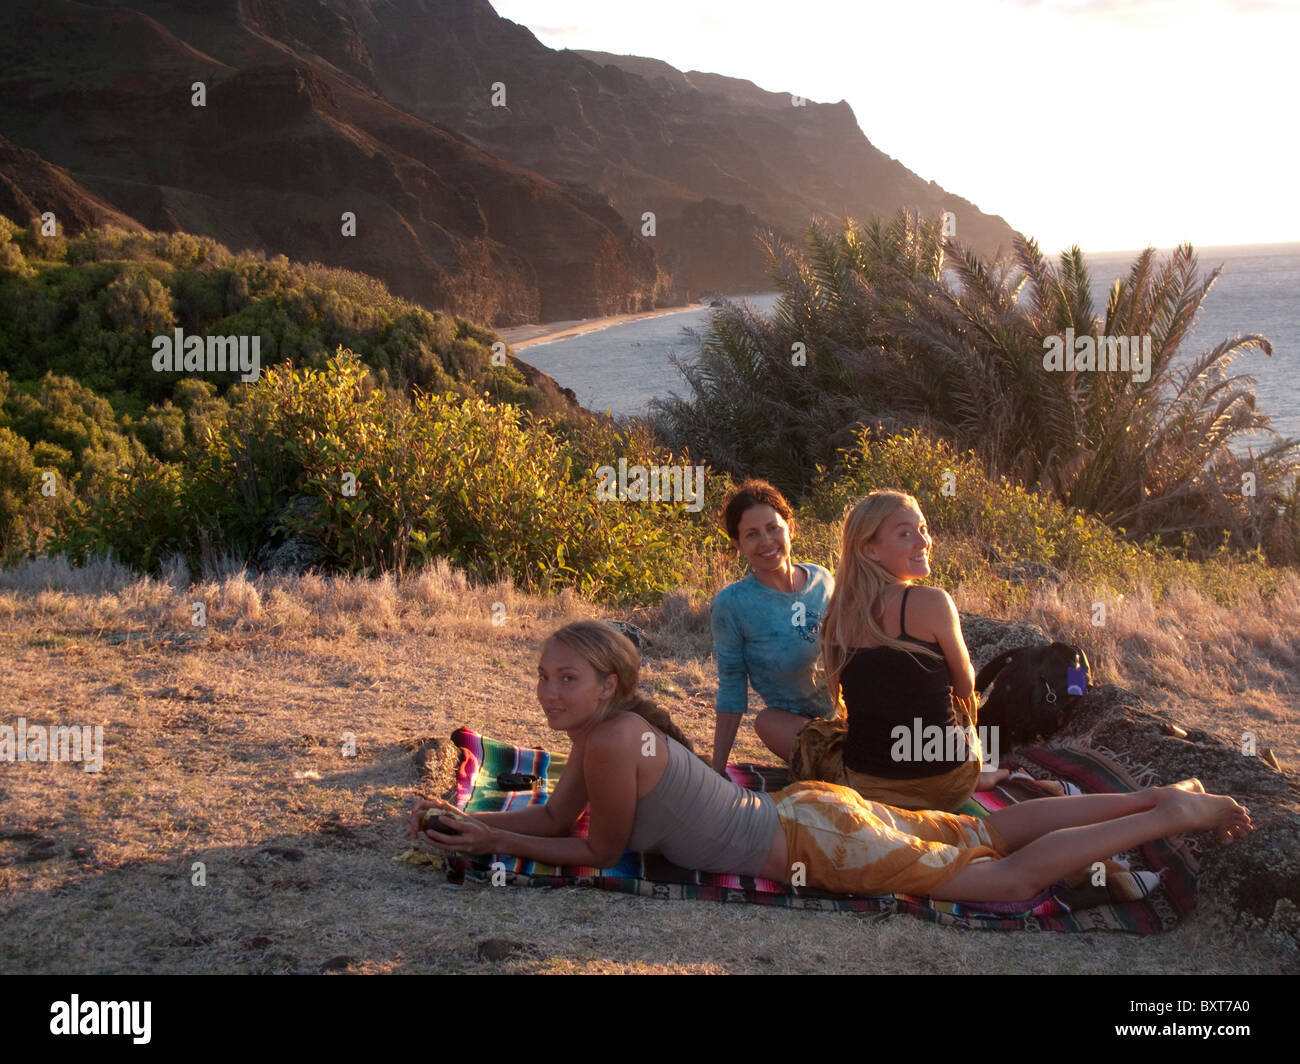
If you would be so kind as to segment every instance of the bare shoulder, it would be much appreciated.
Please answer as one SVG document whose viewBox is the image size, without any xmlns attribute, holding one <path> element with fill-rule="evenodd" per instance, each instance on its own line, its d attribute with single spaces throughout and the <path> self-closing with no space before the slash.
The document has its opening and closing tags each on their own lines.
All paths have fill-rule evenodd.
<svg viewBox="0 0 1300 1064">
<path fill-rule="evenodd" d="M 958 615 L 955 605 L 949 594 L 942 588 L 926 585 L 915 585 L 912 590 L 907 603 L 907 625 L 909 633 L 915 634 L 914 629 L 923 629 L 926 634 L 935 634 L 952 627 Z"/>
<path fill-rule="evenodd" d="M 612 715 L 597 725 L 587 736 L 586 749 L 603 757 L 617 756 L 621 753 L 627 753 L 629 757 L 634 756 L 642 741 L 642 734 L 652 727 L 639 715 L 628 712 L 621 712 Z"/>
<path fill-rule="evenodd" d="M 952 599 L 946 590 L 936 586 L 919 584 L 911 586 L 911 593 L 908 600 L 909 610 L 915 606 L 924 609 L 933 609 L 942 612 L 946 612 L 953 607 Z"/>
</svg>

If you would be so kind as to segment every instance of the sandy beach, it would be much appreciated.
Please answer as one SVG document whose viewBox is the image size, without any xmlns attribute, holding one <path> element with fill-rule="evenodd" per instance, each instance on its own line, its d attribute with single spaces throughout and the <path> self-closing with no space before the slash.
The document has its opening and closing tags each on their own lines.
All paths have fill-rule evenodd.
<svg viewBox="0 0 1300 1064">
<path fill-rule="evenodd" d="M 515 326 L 497 329 L 497 333 L 513 350 L 518 351 L 527 347 L 564 339 L 569 339 L 615 325 L 644 319 L 683 313 L 707 308 L 707 304 L 697 303 L 684 306 L 595 318 L 581 319 Z"/>
</svg>

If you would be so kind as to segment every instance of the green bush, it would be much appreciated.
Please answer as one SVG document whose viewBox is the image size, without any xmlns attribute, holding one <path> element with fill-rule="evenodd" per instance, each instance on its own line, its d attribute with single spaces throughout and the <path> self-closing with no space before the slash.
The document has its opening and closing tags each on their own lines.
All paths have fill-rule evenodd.
<svg viewBox="0 0 1300 1064">
<path fill-rule="evenodd" d="M 1048 564 L 1083 579 L 1113 578 L 1149 560 L 1142 549 L 1121 540 L 1102 521 L 1004 479 L 990 480 L 973 452 L 958 454 L 949 444 L 913 431 L 877 441 L 864 431 L 855 446 L 844 451 L 832 474 L 823 471 L 808 500 L 813 513 L 826 520 L 838 519 L 844 510 L 875 489 L 896 488 L 915 495 L 935 536 L 962 534 L 995 547 L 1002 562 L 1029 561 Z"/>
<path fill-rule="evenodd" d="M 521 587 L 543 591 L 567 586 L 597 597 L 645 602 L 680 584 L 689 555 L 717 544 L 708 513 L 688 514 L 682 505 L 599 501 L 596 469 L 625 457 L 630 464 L 673 464 L 665 454 L 620 451 L 630 439 L 614 431 L 588 436 L 579 447 L 521 409 L 452 394 L 418 394 L 413 401 L 374 390 L 364 365 L 352 352 L 342 351 L 322 370 L 281 367 L 267 372 L 219 432 L 209 434 L 201 477 L 211 503 L 226 499 L 227 527 L 251 529 L 298 495 L 315 499 L 317 506 L 288 519 L 290 531 L 308 532 L 323 541 L 333 563 L 351 572 L 403 571 L 443 556 L 483 581 L 508 577 Z"/>
<path fill-rule="evenodd" d="M 5 219 L 0 227 L 0 369 L 26 384 L 49 372 L 72 378 L 105 395 L 122 392 L 124 409 L 135 399 L 139 409 L 167 400 L 181 377 L 152 371 L 152 338 L 180 326 L 187 335 L 258 335 L 263 369 L 281 360 L 319 368 L 340 344 L 360 352 L 382 385 L 396 390 L 457 391 L 464 395 L 484 392 L 538 410 L 544 402 L 515 367 L 490 365 L 490 348 L 496 334 L 449 315 L 431 312 L 393 296 L 381 282 L 358 273 L 249 252 L 233 253 L 211 239 L 187 234 L 130 233 L 108 226 L 71 239 L 44 238 Z M 224 393 L 234 386 L 234 374 L 214 374 L 209 379 Z"/>
<path fill-rule="evenodd" d="M 181 465 L 162 462 L 146 452 L 139 442 L 132 439 L 128 458 L 120 463 L 101 453 L 101 461 L 88 465 L 75 484 L 76 502 L 56 528 L 48 549 L 53 553 L 62 553 L 79 564 L 94 556 L 110 556 L 137 570 L 156 571 L 161 560 L 174 553 L 185 554 L 192 546 L 194 525 L 185 502 L 185 479 Z"/>
<path fill-rule="evenodd" d="M 6 427 L 0 426 L 0 564 L 8 564 L 27 551 L 30 539 L 39 520 L 41 472 L 26 440 Z"/>
</svg>

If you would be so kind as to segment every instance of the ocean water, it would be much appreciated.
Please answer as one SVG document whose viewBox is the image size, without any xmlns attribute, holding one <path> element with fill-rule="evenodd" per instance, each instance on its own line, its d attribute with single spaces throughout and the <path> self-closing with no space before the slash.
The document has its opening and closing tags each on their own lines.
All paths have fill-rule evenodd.
<svg viewBox="0 0 1300 1064">
<path fill-rule="evenodd" d="M 570 339 L 532 345 L 519 352 L 519 357 L 554 377 L 560 384 L 573 389 L 580 404 L 593 411 L 627 415 L 643 415 L 650 400 L 672 394 L 688 396 L 691 388 L 669 360 L 674 353 L 689 360 L 699 352 L 699 341 L 690 335 L 690 330 L 705 331 L 716 308 L 698 306 L 652 318 L 611 326 Z M 777 299 L 776 293 L 733 297 L 738 301 L 747 301 L 764 315 L 771 312 Z"/>
<path fill-rule="evenodd" d="M 1300 243 L 1250 246 L 1196 248 L 1201 276 L 1222 265 L 1222 272 L 1203 302 L 1200 313 L 1180 351 L 1180 358 L 1200 356 L 1228 337 L 1253 333 L 1261 334 L 1270 340 L 1274 348 L 1271 357 L 1252 349 L 1234 358 L 1228 372 L 1255 377 L 1256 410 L 1270 415 L 1275 430 L 1284 436 L 1300 437 L 1300 313 Z M 1126 277 L 1138 251 L 1087 256 L 1097 312 L 1104 313 L 1107 292 L 1116 277 Z M 1158 262 L 1168 258 L 1168 249 L 1158 252 Z"/>
<path fill-rule="evenodd" d="M 1232 372 L 1255 376 L 1256 408 L 1270 415 L 1278 433 L 1300 438 L 1300 247 L 1296 244 L 1197 249 L 1201 275 L 1222 264 L 1223 270 L 1204 302 L 1190 338 L 1184 342 L 1180 357 L 1196 357 L 1226 337 L 1259 332 L 1271 340 L 1274 350 L 1271 358 L 1252 350 L 1232 362 Z M 574 390 L 580 403 L 590 409 L 628 415 L 642 414 L 651 399 L 672 394 L 689 395 L 689 386 L 669 360 L 672 354 L 691 359 L 700 347 L 688 330 L 705 330 L 713 309 L 701 307 L 611 327 L 575 338 L 530 346 L 520 356 Z M 1137 251 L 1088 255 L 1097 313 L 1104 312 L 1107 291 L 1117 276 L 1126 276 Z M 736 297 L 769 314 L 778 297 L 773 293 Z"/>
</svg>

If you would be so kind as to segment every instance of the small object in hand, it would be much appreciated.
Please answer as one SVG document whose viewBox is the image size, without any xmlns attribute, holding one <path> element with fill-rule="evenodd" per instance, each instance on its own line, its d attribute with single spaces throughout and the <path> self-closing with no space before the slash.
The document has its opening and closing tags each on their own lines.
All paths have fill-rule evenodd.
<svg viewBox="0 0 1300 1064">
<path fill-rule="evenodd" d="M 422 831 L 432 830 L 443 834 L 454 835 L 458 833 L 451 827 L 456 820 L 452 817 L 438 814 L 430 810 L 423 819 L 421 827 Z"/>
<path fill-rule="evenodd" d="M 503 773 L 498 776 L 498 784 L 502 789 L 511 791 L 530 790 L 540 777 L 534 775 L 515 773 Z"/>
</svg>

